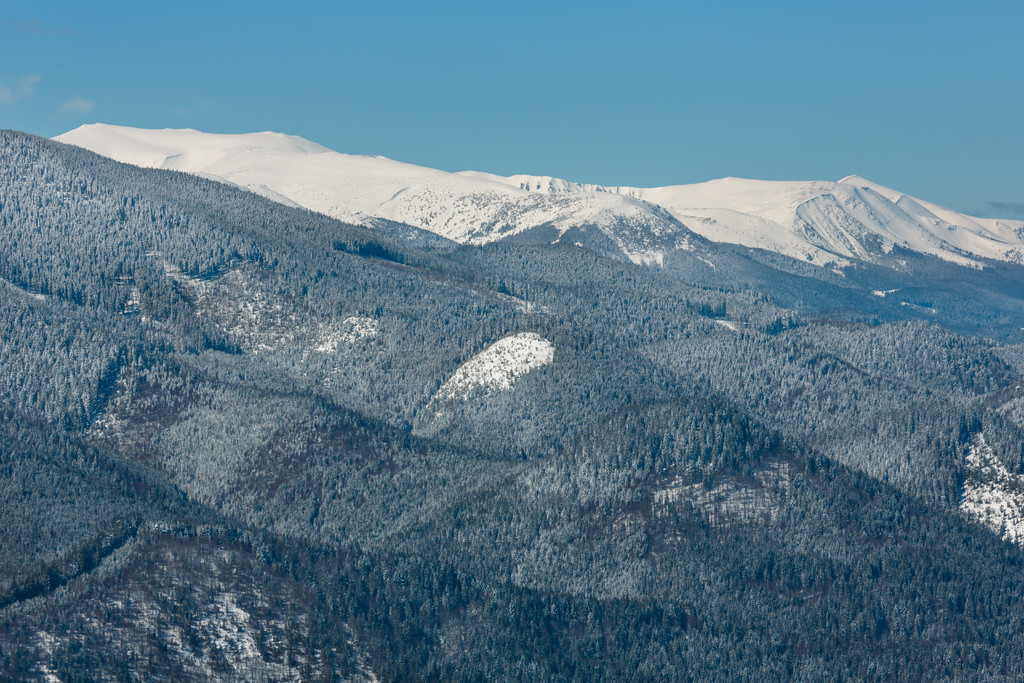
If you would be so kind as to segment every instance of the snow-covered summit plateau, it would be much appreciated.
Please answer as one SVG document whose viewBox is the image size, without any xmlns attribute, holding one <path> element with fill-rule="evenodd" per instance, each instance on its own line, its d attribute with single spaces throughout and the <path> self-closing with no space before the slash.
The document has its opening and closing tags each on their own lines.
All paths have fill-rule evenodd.
<svg viewBox="0 0 1024 683">
<path fill-rule="evenodd" d="M 970 266 L 982 258 L 1024 263 L 1024 222 L 971 217 L 853 176 L 836 181 L 787 182 L 726 178 L 703 183 L 655 188 L 608 187 L 576 183 L 549 177 L 519 175 L 507 177 L 477 172 L 451 173 L 376 157 L 345 155 L 298 137 L 269 132 L 246 134 L 212 134 L 191 130 L 151 130 L 92 123 L 54 138 L 126 163 L 189 172 L 245 188 L 279 202 L 303 207 L 351 222 L 372 224 L 373 218 L 383 218 L 425 229 L 461 243 L 481 244 L 540 229 L 546 241 L 558 241 L 575 229 L 595 229 L 635 262 L 661 263 L 665 254 L 676 249 L 691 249 L 690 230 L 712 241 L 762 248 L 821 265 L 855 259 L 872 260 L 898 246 Z"/>
</svg>

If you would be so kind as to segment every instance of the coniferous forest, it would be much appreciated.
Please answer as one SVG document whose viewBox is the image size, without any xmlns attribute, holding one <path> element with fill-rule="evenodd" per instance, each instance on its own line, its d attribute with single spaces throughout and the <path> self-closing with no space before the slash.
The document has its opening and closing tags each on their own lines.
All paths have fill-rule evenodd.
<svg viewBox="0 0 1024 683">
<path fill-rule="evenodd" d="M 896 248 L 885 263 L 855 263 L 840 272 L 692 235 L 701 250 L 672 252 L 659 267 L 634 264 L 599 248 L 519 239 L 468 247 L 404 225 L 353 226 L 193 175 L 132 167 L 45 139 L 0 131 L 0 679 L 7 680 L 897 680 L 1015 681 L 1024 678 L 1024 556 L 1015 531 L 1024 521 L 1024 268 L 1000 262 L 975 270 Z M 529 369 L 505 377 L 492 364 L 517 343 L 533 349 Z"/>
</svg>

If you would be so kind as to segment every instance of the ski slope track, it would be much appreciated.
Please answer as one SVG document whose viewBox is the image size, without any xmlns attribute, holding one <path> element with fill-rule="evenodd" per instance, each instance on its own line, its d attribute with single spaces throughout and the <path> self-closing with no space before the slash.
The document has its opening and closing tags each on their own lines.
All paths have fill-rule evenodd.
<svg viewBox="0 0 1024 683">
<path fill-rule="evenodd" d="M 269 132 L 245 134 L 210 134 L 188 129 L 150 130 L 91 123 L 54 138 L 128 164 L 188 172 L 242 187 L 272 200 L 313 210 L 346 221 L 370 225 L 378 217 L 422 228 L 464 244 L 485 244 L 533 230 L 543 230 L 544 241 L 557 242 L 573 229 L 596 229 L 633 262 L 660 265 L 669 251 L 693 248 L 693 232 L 713 241 L 769 250 L 820 265 L 843 265 L 851 259 L 874 261 L 897 246 L 969 266 L 979 266 L 979 258 L 1024 263 L 1024 221 L 975 218 L 901 193 L 853 175 L 837 181 L 788 182 L 726 178 L 703 183 L 655 188 L 611 187 L 583 184 L 542 176 L 519 175 L 507 177 L 471 171 L 451 173 L 377 157 L 342 154 L 298 137 Z"/>
</svg>

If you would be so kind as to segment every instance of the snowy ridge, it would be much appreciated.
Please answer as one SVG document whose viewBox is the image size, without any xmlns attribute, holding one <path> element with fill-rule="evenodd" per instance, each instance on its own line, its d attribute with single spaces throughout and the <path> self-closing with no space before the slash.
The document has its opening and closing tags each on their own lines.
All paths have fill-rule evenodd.
<svg viewBox="0 0 1024 683">
<path fill-rule="evenodd" d="M 1020 262 L 1024 257 L 1023 222 L 972 218 L 932 205 L 938 212 L 906 210 L 927 204 L 853 176 L 834 182 L 798 182 L 764 181 L 729 178 L 694 185 L 636 190 L 642 199 L 662 206 L 692 230 L 714 241 L 732 242 L 766 249 L 821 264 L 829 255 L 870 260 L 899 246 L 970 266 L 977 257 Z"/>
<path fill-rule="evenodd" d="M 116 160 L 141 166 L 184 171 L 237 186 L 285 204 L 304 207 L 339 219 L 371 226 L 373 218 L 383 218 L 425 229 L 461 243 L 484 244 L 542 226 L 554 232 L 551 241 L 557 241 L 567 230 L 588 224 L 606 232 L 623 253 L 657 253 L 676 248 L 689 248 L 688 231 L 664 210 L 633 198 L 607 193 L 542 194 L 517 187 L 501 177 L 475 173 L 450 173 L 394 161 L 386 158 L 341 154 L 297 137 L 268 132 L 236 135 L 209 134 L 191 130 L 148 130 L 93 123 L 54 138 L 59 141 L 80 146 Z"/>
<path fill-rule="evenodd" d="M 960 509 L 967 516 L 989 527 L 1005 540 L 1024 545 L 1024 475 L 1012 474 L 998 459 L 982 434 L 978 434 L 971 445 L 968 456 L 968 475 L 964 484 Z"/>
<path fill-rule="evenodd" d="M 474 356 L 457 369 L 450 379 L 445 382 L 429 403 L 436 409 L 448 403 L 510 389 L 518 378 L 536 369 L 552 363 L 554 356 L 554 346 L 546 339 L 535 333 L 519 333 L 501 339 Z"/>
<path fill-rule="evenodd" d="M 127 163 L 190 172 L 239 186 L 284 204 L 297 205 L 344 220 L 372 225 L 372 218 L 383 218 L 425 229 L 461 243 L 482 244 L 542 228 L 545 242 L 558 242 L 570 230 L 586 227 L 598 229 L 616 249 L 638 263 L 662 264 L 665 254 L 677 249 L 692 249 L 690 237 L 694 232 L 710 240 L 769 250 L 820 265 L 843 265 L 850 259 L 874 260 L 898 246 L 966 265 L 977 265 L 979 258 L 1024 263 L 1024 221 L 974 218 L 851 175 L 838 181 L 787 182 L 724 178 L 703 183 L 654 188 L 610 187 L 577 183 L 546 176 L 515 175 L 507 177 L 472 171 L 453 173 L 411 165 L 384 158 L 342 154 L 295 136 L 268 132 L 234 135 L 200 133 L 194 130 L 150 130 L 96 124 L 83 126 L 55 138 Z"/>
</svg>

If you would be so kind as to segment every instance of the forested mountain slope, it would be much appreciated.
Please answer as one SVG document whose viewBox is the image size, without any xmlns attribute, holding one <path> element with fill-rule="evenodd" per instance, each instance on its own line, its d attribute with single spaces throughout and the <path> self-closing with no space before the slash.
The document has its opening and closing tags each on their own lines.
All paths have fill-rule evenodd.
<svg viewBox="0 0 1024 683">
<path fill-rule="evenodd" d="M 570 244 L 459 245 L 425 236 L 409 225 L 355 226 L 195 176 L 116 163 L 87 151 L 18 133 L 0 132 L 0 494 L 6 523 L 0 537 L 0 677 L 16 679 L 546 679 L 1020 679 L 1024 632 L 1021 550 L 962 500 L 964 489 L 1005 495 L 1024 469 L 1021 422 L 1020 270 L 1011 264 L 974 270 L 907 253 L 900 269 L 862 264 L 843 276 L 782 257 L 687 236 L 701 250 L 681 250 L 655 269 Z M 934 281 L 961 272 L 963 285 L 934 291 Z M 975 465 L 983 437 L 988 470 Z"/>
</svg>

